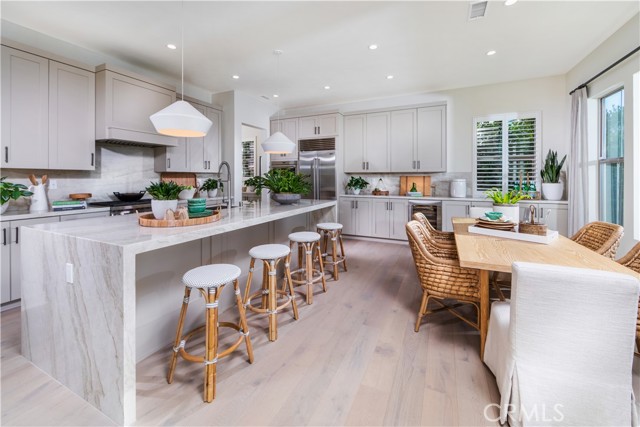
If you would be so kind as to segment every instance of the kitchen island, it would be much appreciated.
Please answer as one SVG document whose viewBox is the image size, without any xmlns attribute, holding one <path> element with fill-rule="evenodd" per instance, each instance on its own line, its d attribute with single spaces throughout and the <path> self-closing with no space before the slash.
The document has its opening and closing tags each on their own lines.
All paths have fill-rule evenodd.
<svg viewBox="0 0 640 427">
<path fill-rule="evenodd" d="M 162 348 L 170 349 L 183 293 L 180 277 L 190 268 L 214 262 L 226 262 L 238 265 L 245 274 L 248 267 L 248 251 L 253 245 L 269 243 L 286 243 L 288 233 L 312 228 L 319 222 L 336 220 L 336 201 L 302 201 L 296 205 L 286 206 L 264 203 L 249 207 L 224 210 L 220 221 L 204 225 L 174 228 L 148 228 L 139 226 L 135 215 L 90 219 L 66 223 L 43 224 L 22 228 L 22 354 L 37 366 L 120 424 L 130 424 L 136 420 L 136 362 Z M 187 328 L 203 318 L 197 304 L 191 311 L 192 317 L 187 319 Z M 231 307 L 232 294 L 220 301 L 223 308 Z"/>
</svg>

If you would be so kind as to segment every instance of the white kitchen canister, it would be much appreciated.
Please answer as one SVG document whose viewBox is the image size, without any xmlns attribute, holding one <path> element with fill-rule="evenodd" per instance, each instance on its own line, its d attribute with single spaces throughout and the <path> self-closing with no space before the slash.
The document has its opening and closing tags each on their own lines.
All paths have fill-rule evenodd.
<svg viewBox="0 0 640 427">
<path fill-rule="evenodd" d="M 466 197 L 466 179 L 453 179 L 450 183 L 450 196 L 454 198 L 462 198 Z"/>
</svg>

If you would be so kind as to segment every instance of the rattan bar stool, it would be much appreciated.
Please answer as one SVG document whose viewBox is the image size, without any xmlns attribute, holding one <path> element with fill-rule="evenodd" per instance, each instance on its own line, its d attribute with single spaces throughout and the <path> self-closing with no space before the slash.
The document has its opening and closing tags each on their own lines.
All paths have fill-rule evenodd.
<svg viewBox="0 0 640 427">
<path fill-rule="evenodd" d="M 309 305 L 313 303 L 313 285 L 317 283 L 321 282 L 324 292 L 327 291 L 321 250 L 320 249 L 320 243 L 321 235 L 315 232 L 295 232 L 288 235 L 290 242 L 289 244 L 290 250 L 295 243 L 298 247 L 298 269 L 291 272 L 293 285 L 307 285 L 306 301 Z M 314 269 L 314 251 L 316 252 L 319 269 Z"/>
<path fill-rule="evenodd" d="M 277 313 L 289 305 L 292 305 L 294 319 L 298 320 L 298 312 L 291 279 L 290 267 L 290 261 L 291 253 L 290 248 L 285 245 L 277 244 L 267 244 L 253 247 L 249 252 L 251 258 L 244 298 L 244 307 L 249 310 L 258 313 L 267 314 L 269 319 L 269 340 L 274 342 L 277 338 Z M 252 281 L 254 268 L 256 260 L 263 260 L 263 279 L 261 289 L 249 295 Z M 285 290 L 278 290 L 276 280 L 277 266 L 284 259 L 285 284 L 284 286 Z M 251 306 L 251 299 L 261 296 L 261 306 Z M 283 296 L 286 300 L 278 306 L 278 295 Z"/>
<path fill-rule="evenodd" d="M 347 272 L 346 256 L 345 254 L 342 236 L 342 231 L 343 225 L 339 223 L 320 223 L 316 225 L 317 232 L 321 234 L 323 238 L 322 247 L 322 256 L 325 260 L 323 265 L 327 266 L 331 265 L 333 268 L 333 274 L 334 280 L 339 280 L 338 264 L 342 264 L 345 272 Z M 331 239 L 331 253 L 328 253 L 328 240 Z M 340 254 L 338 254 L 337 246 L 339 241 Z M 329 256 L 331 256 L 331 261 L 329 261 Z"/>
<path fill-rule="evenodd" d="M 167 377 L 167 383 L 172 383 L 178 355 L 189 362 L 198 363 L 204 363 L 205 368 L 204 391 L 204 400 L 209 403 L 215 398 L 216 368 L 218 360 L 231 354 L 244 340 L 249 358 L 249 363 L 253 363 L 253 351 L 238 282 L 241 271 L 237 266 L 228 264 L 214 264 L 195 268 L 185 273 L 182 279 L 185 286 L 185 291 L 172 354 Z M 182 331 L 192 288 L 199 290 L 204 297 L 206 314 L 206 323 L 182 336 Z M 221 291 L 227 283 L 233 283 L 236 297 L 236 301 L 240 317 L 239 324 L 228 322 L 219 322 L 218 311 L 218 302 Z M 218 327 L 227 327 L 237 330 L 240 334 L 236 342 L 220 353 L 218 347 Z M 185 351 L 186 341 L 203 330 L 205 331 L 205 356 L 195 356 Z"/>
</svg>

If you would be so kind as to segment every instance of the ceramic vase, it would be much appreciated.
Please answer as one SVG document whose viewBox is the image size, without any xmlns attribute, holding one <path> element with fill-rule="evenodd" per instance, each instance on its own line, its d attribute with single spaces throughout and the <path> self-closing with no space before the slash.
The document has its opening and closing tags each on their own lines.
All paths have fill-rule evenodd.
<svg viewBox="0 0 640 427">
<path fill-rule="evenodd" d="M 207 195 L 209 198 L 213 198 L 217 196 L 218 190 L 219 189 L 215 189 L 213 190 L 209 190 L 207 191 Z"/>
<path fill-rule="evenodd" d="M 153 199 L 151 202 L 152 211 L 155 219 L 160 220 L 164 219 L 165 214 L 168 209 L 172 209 L 175 213 L 178 204 L 178 200 L 157 200 Z"/>
<path fill-rule="evenodd" d="M 564 185 L 561 183 L 542 183 L 542 194 L 544 199 L 547 200 L 557 201 L 562 199 L 564 189 Z"/>
</svg>

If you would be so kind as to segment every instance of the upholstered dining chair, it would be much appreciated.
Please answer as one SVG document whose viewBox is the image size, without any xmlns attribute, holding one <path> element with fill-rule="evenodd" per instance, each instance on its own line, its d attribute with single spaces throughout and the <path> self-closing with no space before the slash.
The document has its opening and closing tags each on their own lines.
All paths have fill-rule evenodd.
<svg viewBox="0 0 640 427">
<path fill-rule="evenodd" d="M 640 243 L 637 243 L 628 253 L 617 261 L 619 263 L 633 270 L 638 273 L 640 273 Z M 636 323 L 636 350 L 635 355 L 640 357 L 640 300 L 638 306 L 638 315 Z"/>
<path fill-rule="evenodd" d="M 584 226 L 575 234 L 570 239 L 598 253 L 608 257 L 614 259 L 623 234 L 623 227 L 619 225 L 598 221 L 594 221 Z"/>
<path fill-rule="evenodd" d="M 508 420 L 511 426 L 530 425 L 631 425 L 636 416 L 632 385 L 632 366 L 640 281 L 631 275 L 595 270 L 516 262 L 513 266 L 512 296 L 510 302 L 493 302 L 483 361 L 495 375 L 500 395 L 500 422 L 504 423 Z"/>
<path fill-rule="evenodd" d="M 418 277 L 423 293 L 414 331 L 418 332 L 424 316 L 443 310 L 447 310 L 474 328 L 479 329 L 479 320 L 474 321 L 469 319 L 457 310 L 463 304 L 471 304 L 475 309 L 478 320 L 480 298 L 479 291 L 479 272 L 474 269 L 469 269 L 460 267 L 456 251 L 443 249 L 429 234 L 426 228 L 419 221 L 411 221 L 406 224 L 406 230 Z M 427 308 L 430 300 L 436 301 L 440 307 L 431 311 Z M 444 299 L 458 300 L 456 304 L 445 304 Z"/>
</svg>

